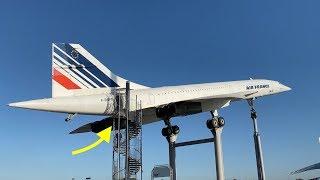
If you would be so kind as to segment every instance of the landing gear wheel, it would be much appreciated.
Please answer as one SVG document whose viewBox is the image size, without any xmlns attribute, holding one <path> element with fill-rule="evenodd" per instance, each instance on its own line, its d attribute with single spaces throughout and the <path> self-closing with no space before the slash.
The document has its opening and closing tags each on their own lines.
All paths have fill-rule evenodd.
<svg viewBox="0 0 320 180">
<path fill-rule="evenodd" d="M 219 120 L 216 118 L 212 118 L 214 119 L 207 120 L 206 124 L 208 129 L 219 128 L 220 127 Z"/>
<path fill-rule="evenodd" d="M 166 127 L 162 129 L 162 135 L 166 137 L 171 135 L 172 133 L 172 132 L 171 128 L 167 127 Z"/>
<path fill-rule="evenodd" d="M 219 126 L 222 127 L 225 125 L 225 121 L 223 117 L 219 117 L 218 120 Z"/>
<path fill-rule="evenodd" d="M 216 118 L 212 118 L 214 119 L 207 120 L 206 124 L 207 126 L 207 128 L 211 129 L 215 128 L 219 128 L 220 126 L 219 120 Z M 223 119 L 223 123 L 224 125 L 224 121 Z"/>
<path fill-rule="evenodd" d="M 256 119 L 257 117 L 257 113 L 254 111 L 251 112 L 251 117 L 252 119 Z"/>
<path fill-rule="evenodd" d="M 180 130 L 178 126 L 176 125 L 174 126 L 172 126 L 173 133 L 176 135 L 180 132 Z"/>
<path fill-rule="evenodd" d="M 218 128 L 219 127 L 219 123 L 218 118 L 217 120 L 216 118 L 212 120 L 212 123 L 214 128 Z"/>
<path fill-rule="evenodd" d="M 209 129 L 213 129 L 212 120 L 207 120 L 206 123 L 207 128 Z"/>
</svg>

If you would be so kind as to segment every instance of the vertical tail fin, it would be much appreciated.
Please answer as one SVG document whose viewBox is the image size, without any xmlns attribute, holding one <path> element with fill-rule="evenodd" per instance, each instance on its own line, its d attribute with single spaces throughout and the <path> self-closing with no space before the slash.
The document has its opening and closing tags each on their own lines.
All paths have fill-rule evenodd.
<svg viewBox="0 0 320 180">
<path fill-rule="evenodd" d="M 52 97 L 65 96 L 72 96 L 78 93 L 83 94 L 93 89 L 98 89 L 102 88 L 107 89 L 124 88 L 127 80 L 120 77 L 114 74 L 106 67 L 87 51 L 79 44 L 53 43 L 52 46 Z M 131 83 L 132 89 L 141 89 L 148 87 L 141 85 L 135 83 Z"/>
</svg>

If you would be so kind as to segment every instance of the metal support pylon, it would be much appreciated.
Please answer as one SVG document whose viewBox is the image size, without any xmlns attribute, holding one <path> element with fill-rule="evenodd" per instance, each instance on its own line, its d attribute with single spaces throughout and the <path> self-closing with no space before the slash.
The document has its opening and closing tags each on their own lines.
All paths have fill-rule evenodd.
<svg viewBox="0 0 320 180">
<path fill-rule="evenodd" d="M 129 164 L 129 159 L 130 155 L 129 154 L 130 150 L 129 147 L 130 149 L 129 130 L 129 126 L 130 116 L 129 118 L 130 112 L 130 83 L 128 80 L 126 83 L 126 145 L 125 162 L 125 167 L 126 173 L 125 180 L 129 180 L 130 175 Z"/>
<path fill-rule="evenodd" d="M 216 167 L 217 179 L 220 180 L 225 180 L 224 173 L 224 166 L 223 159 L 222 144 L 221 135 L 223 128 L 224 127 L 220 127 L 218 128 L 214 128 L 216 129 L 212 130 L 214 135 L 214 139 L 215 153 Z"/>
<path fill-rule="evenodd" d="M 223 153 L 222 148 L 222 138 L 221 138 L 223 127 L 225 123 L 224 119 L 222 117 L 218 117 L 218 115 L 217 111 L 211 111 L 212 117 L 212 119 L 209 119 L 207 122 L 207 126 L 211 131 L 214 137 L 215 156 L 216 166 L 216 172 L 217 180 L 225 180 L 224 171 Z"/>
<path fill-rule="evenodd" d="M 169 164 L 172 171 L 172 180 L 176 180 L 176 165 L 175 161 L 176 157 L 176 152 L 175 145 L 179 131 L 179 127 L 177 126 L 172 126 L 169 118 L 168 118 L 164 120 L 164 121 L 167 127 L 163 128 L 162 131 L 162 135 L 166 138 L 168 142 L 169 158 Z"/>
<path fill-rule="evenodd" d="M 254 139 L 255 148 L 256 160 L 257 166 L 258 180 L 265 180 L 265 174 L 263 156 L 261 143 L 260 134 L 258 130 L 257 118 L 257 114 L 254 108 L 254 101 L 255 100 L 251 99 L 247 101 L 251 109 L 251 119 L 253 120 L 254 134 L 253 133 Z"/>
<path fill-rule="evenodd" d="M 176 151 L 175 144 L 177 136 L 178 135 L 172 134 L 174 135 L 168 136 L 165 138 L 167 139 L 169 146 L 169 164 L 172 170 L 172 180 L 176 180 L 176 162 L 175 164 L 176 156 Z"/>
</svg>

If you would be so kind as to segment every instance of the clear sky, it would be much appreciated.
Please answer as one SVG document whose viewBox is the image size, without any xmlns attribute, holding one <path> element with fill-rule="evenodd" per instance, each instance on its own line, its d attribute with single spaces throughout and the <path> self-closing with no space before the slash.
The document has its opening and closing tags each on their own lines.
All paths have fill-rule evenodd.
<svg viewBox="0 0 320 180">
<path fill-rule="evenodd" d="M 0 75 L 1 86 L 0 91 L 0 140 L 0 179 L 11 180 L 31 179 L 36 180 L 50 180 L 92 177 L 96 180 L 110 179 L 112 154 L 111 144 L 103 144 L 89 153 L 74 157 L 70 156 L 72 150 L 90 143 L 96 139 L 95 134 L 68 135 L 69 131 L 88 122 L 103 119 L 96 116 L 79 116 L 69 123 L 63 122 L 66 115 L 8 108 L 7 103 L 51 96 L 51 42 L 72 42 L 81 44 L 115 73 L 133 81 L 152 87 L 196 83 L 249 79 L 250 77 L 277 80 L 291 87 L 292 91 L 274 96 L 262 98 L 257 101 L 257 107 L 265 160 L 265 168 L 268 179 L 276 180 L 289 178 L 289 172 L 320 161 L 319 154 L 320 146 L 318 142 L 320 124 L 319 120 L 320 30 L 320 0 L 280 0 L 258 1 L 253 0 L 177 1 L 87 1 L 82 0 L 28 1 L 18 1 L 6 0 L 0 2 L 0 57 L 2 64 Z M 245 102 L 237 102 L 219 112 L 226 120 L 223 136 L 223 143 L 225 166 L 226 178 L 256 179 L 256 170 L 251 121 L 249 117 L 249 108 Z M 177 150 L 177 171 L 179 179 L 201 179 L 207 180 L 215 178 L 214 153 L 212 143 Z M 143 127 L 143 158 L 145 179 L 149 179 L 151 170 L 154 165 L 167 163 L 167 143 L 161 135 L 162 121 Z M 207 112 L 197 115 L 174 119 L 173 123 L 179 125 L 181 130 L 178 141 L 210 137 L 210 132 L 206 129 L 205 122 L 210 116 Z M 319 170 L 312 173 L 303 173 L 301 177 L 320 175 Z"/>
</svg>

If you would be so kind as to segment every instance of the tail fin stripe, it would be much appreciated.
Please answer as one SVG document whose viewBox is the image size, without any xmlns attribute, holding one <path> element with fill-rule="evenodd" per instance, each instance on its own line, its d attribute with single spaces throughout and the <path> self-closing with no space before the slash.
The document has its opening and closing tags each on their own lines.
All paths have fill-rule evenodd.
<svg viewBox="0 0 320 180">
<path fill-rule="evenodd" d="M 65 71 L 70 71 L 74 73 L 78 78 L 76 78 L 79 82 L 79 78 L 80 79 L 84 81 L 89 85 L 94 88 L 99 86 L 97 85 L 91 81 L 80 72 L 76 70 L 78 70 L 80 69 L 75 70 L 77 69 L 70 68 L 70 65 L 66 64 L 66 62 L 65 62 L 61 59 L 60 58 L 62 57 L 56 56 L 54 54 L 53 59 L 54 60 L 55 60 L 62 64 L 63 65 L 68 67 L 61 67 L 60 65 L 60 68 L 67 70 Z"/>
<path fill-rule="evenodd" d="M 79 65 L 72 64 L 71 65 L 69 61 L 67 61 L 55 53 L 52 54 L 54 54 L 54 58 L 59 60 L 62 64 L 66 66 L 65 69 L 69 69 L 74 72 L 78 72 L 76 74 L 81 78 L 88 82 L 90 84 L 94 87 L 106 87 L 98 81 L 93 77 L 90 74 L 87 70 L 81 67 L 79 67 Z"/>
<path fill-rule="evenodd" d="M 108 86 L 111 87 L 118 87 L 120 86 L 116 83 L 109 77 L 105 74 L 91 62 L 69 44 L 64 44 L 63 48 L 62 46 L 61 48 L 61 44 L 59 50 L 63 49 L 64 51 L 63 52 L 73 61 L 85 66 L 85 68 L 93 74 L 104 83 Z M 73 56 L 74 56 L 74 58 L 70 57 Z M 56 45 L 59 46 L 59 45 L 60 44 Z M 74 53 L 73 55 L 71 54 Z M 76 56 L 75 54 L 76 52 Z"/>
<path fill-rule="evenodd" d="M 84 76 L 92 81 L 99 87 L 106 87 L 107 85 L 100 80 L 100 79 L 93 75 L 93 73 L 88 70 L 87 66 L 83 66 L 85 65 L 81 64 L 72 58 L 67 54 L 61 50 L 57 49 L 59 48 L 54 48 L 54 50 L 53 54 L 56 56 L 60 57 L 59 59 L 67 61 L 63 64 L 66 64 L 67 65 L 67 67 L 69 62 L 69 66 L 75 66 L 76 69 L 81 72 Z M 89 68 L 91 68 L 90 65 Z"/>
<path fill-rule="evenodd" d="M 73 47 L 68 44 L 66 44 L 62 47 L 61 47 L 62 49 L 59 48 L 63 53 L 67 55 L 68 59 L 77 63 L 78 63 L 78 67 L 79 65 L 86 66 L 83 68 L 85 68 L 93 74 L 105 84 L 109 87 L 119 87 L 114 81 L 107 76 L 99 69 L 87 59 L 80 53 L 73 48 Z M 70 56 L 72 56 L 72 52 L 77 52 L 77 60 L 76 60 Z M 106 87 L 104 86 L 99 86 L 102 87 Z M 64 50 L 66 51 L 63 51 Z"/>
<path fill-rule="evenodd" d="M 121 77 L 114 74 L 109 68 L 104 65 L 84 48 L 80 44 L 66 43 L 52 43 L 52 57 L 51 55 L 52 63 L 52 97 L 58 97 L 73 96 L 94 94 L 104 92 L 105 90 L 112 91 L 112 89 L 117 87 L 124 88 L 127 80 Z M 148 88 L 148 87 L 135 83 L 131 83 L 131 89 L 144 89 Z"/>
<path fill-rule="evenodd" d="M 70 89 L 79 89 L 81 88 L 67 77 L 65 76 L 57 70 L 55 69 L 53 69 L 53 76 L 52 78 L 61 85 L 65 87 L 65 88 L 69 90 Z"/>
<path fill-rule="evenodd" d="M 88 85 L 85 84 L 79 80 L 76 76 L 71 73 L 67 71 L 54 61 L 53 60 L 53 64 L 65 73 L 68 74 L 79 83 L 85 88 L 89 89 Z M 53 69 L 55 69 L 54 66 Z"/>
<path fill-rule="evenodd" d="M 84 65 L 80 63 L 75 60 L 67 53 L 63 50 L 61 50 L 66 48 L 58 44 L 54 44 L 53 47 L 54 47 L 53 52 L 57 54 L 61 57 L 65 57 L 62 59 L 64 59 L 70 63 L 71 64 L 73 64 L 77 66 L 82 66 Z M 61 47 L 58 47 L 59 46 Z"/>
</svg>

